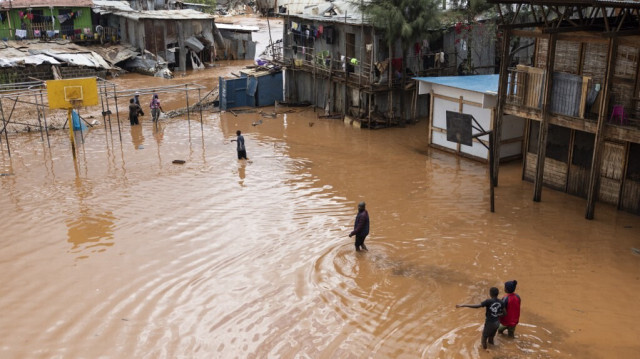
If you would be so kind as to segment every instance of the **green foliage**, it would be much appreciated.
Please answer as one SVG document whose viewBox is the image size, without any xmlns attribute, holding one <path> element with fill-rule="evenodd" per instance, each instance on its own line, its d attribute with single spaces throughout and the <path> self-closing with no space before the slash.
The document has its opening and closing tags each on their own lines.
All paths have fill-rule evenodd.
<svg viewBox="0 0 640 359">
<path fill-rule="evenodd" d="M 200 4 L 209 5 L 209 6 L 201 10 L 204 12 L 209 13 L 215 13 L 217 4 L 217 0 L 192 0 L 191 2 Z"/>
<path fill-rule="evenodd" d="M 439 7 L 440 1 L 434 0 L 373 0 L 358 5 L 369 22 L 382 31 L 384 38 L 388 45 L 392 45 L 399 38 L 402 42 L 402 47 L 406 48 L 419 39 L 426 37 L 429 31 L 439 27 Z"/>
</svg>

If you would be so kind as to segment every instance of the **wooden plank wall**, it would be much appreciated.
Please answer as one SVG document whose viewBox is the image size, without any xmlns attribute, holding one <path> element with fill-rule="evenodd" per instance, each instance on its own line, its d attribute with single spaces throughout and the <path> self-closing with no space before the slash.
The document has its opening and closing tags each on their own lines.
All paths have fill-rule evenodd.
<svg viewBox="0 0 640 359">
<path fill-rule="evenodd" d="M 587 192 L 589 183 L 589 178 L 590 168 L 586 168 L 581 166 L 574 165 L 570 165 L 569 176 L 567 186 L 567 192 L 571 194 L 576 195 L 583 198 L 587 198 Z"/>
<path fill-rule="evenodd" d="M 624 183 L 622 193 L 621 208 L 628 211 L 633 213 L 640 214 L 640 182 L 627 179 Z"/>
<path fill-rule="evenodd" d="M 603 84 L 606 67 L 607 53 L 607 43 L 584 43 L 585 55 L 583 61 L 582 75 L 591 77 L 596 84 Z"/>
<path fill-rule="evenodd" d="M 536 169 L 537 165 L 537 154 L 528 152 L 526 152 L 524 160 L 525 162 L 523 179 L 530 182 L 533 182 L 535 178 Z"/>
<path fill-rule="evenodd" d="M 567 182 L 568 166 L 566 163 L 547 157 L 545 160 L 545 164 L 543 178 L 543 184 L 554 189 L 564 191 Z M 527 152 L 525 159 L 525 166 L 524 179 L 533 183 L 535 177 L 537 162 L 537 154 Z"/>
<path fill-rule="evenodd" d="M 567 183 L 568 167 L 567 163 L 560 161 L 547 157 L 545 161 L 543 183 L 544 184 L 554 189 L 564 191 Z"/>
<path fill-rule="evenodd" d="M 581 43 L 572 41 L 557 41 L 556 48 L 556 56 L 555 60 L 554 71 L 574 74 L 578 74 L 580 69 L 579 67 L 580 61 Z M 605 48 L 605 56 L 606 54 L 606 46 Z"/>
<path fill-rule="evenodd" d="M 598 198 L 600 201 L 616 205 L 618 204 L 624 168 L 625 149 L 624 145 L 610 142 L 605 142 L 601 164 L 600 181 L 600 185 Z"/>
</svg>

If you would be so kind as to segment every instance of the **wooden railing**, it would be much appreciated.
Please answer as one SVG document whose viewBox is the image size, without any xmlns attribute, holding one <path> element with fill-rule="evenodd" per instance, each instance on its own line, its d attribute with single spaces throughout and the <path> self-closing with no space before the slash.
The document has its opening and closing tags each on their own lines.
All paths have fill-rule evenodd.
<svg viewBox="0 0 640 359">
<path fill-rule="evenodd" d="M 590 77 L 558 72 L 554 72 L 552 79 L 551 100 L 549 111 L 553 114 L 572 117 L 590 121 L 597 121 L 598 114 L 601 98 L 601 85 L 594 82 Z M 519 65 L 508 70 L 508 76 L 506 94 L 506 104 L 516 106 L 518 110 L 527 111 L 541 111 L 544 82 L 545 69 Z M 640 128 L 640 104 L 634 100 L 629 103 L 618 103 L 612 102 L 607 104 L 607 113 L 605 119 L 608 124 L 626 127 Z"/>
</svg>

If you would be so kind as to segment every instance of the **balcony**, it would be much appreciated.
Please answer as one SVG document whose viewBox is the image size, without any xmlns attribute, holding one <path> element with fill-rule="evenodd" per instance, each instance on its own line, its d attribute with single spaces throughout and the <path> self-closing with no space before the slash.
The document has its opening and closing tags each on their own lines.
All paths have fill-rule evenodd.
<svg viewBox="0 0 640 359">
<path fill-rule="evenodd" d="M 601 95 L 602 85 L 594 82 L 590 77 L 558 72 L 554 72 L 553 76 L 551 94 L 550 112 L 554 118 L 553 122 L 564 124 L 568 122 L 573 122 L 572 128 L 591 132 L 595 132 L 602 94 Z M 544 82 L 545 69 L 519 65 L 508 70 L 508 79 L 506 97 L 506 112 L 523 117 L 542 120 L 542 94 Z M 639 98 L 634 99 L 627 96 L 626 100 L 608 102 L 606 119 L 607 125 L 617 127 L 633 129 L 640 129 L 640 123 Z M 614 80 L 612 84 L 612 98 L 624 98 L 616 95 L 616 85 Z"/>
<path fill-rule="evenodd" d="M 84 43 L 105 43 L 109 42 L 114 43 L 119 42 L 118 31 L 116 27 L 103 27 L 103 33 L 99 34 L 89 29 L 75 29 L 72 27 L 63 26 L 62 29 L 54 29 L 50 23 L 32 23 L 25 29 L 0 29 L 0 39 L 5 40 L 29 40 L 52 41 L 63 39 L 73 42 Z"/>
</svg>

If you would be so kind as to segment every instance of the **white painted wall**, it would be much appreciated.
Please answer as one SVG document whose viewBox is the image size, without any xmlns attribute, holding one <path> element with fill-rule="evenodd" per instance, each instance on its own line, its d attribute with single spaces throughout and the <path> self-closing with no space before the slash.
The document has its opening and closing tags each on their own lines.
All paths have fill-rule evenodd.
<svg viewBox="0 0 640 359">
<path fill-rule="evenodd" d="M 459 101 L 451 100 L 435 97 L 433 103 L 432 134 L 432 143 L 448 149 L 457 150 L 457 144 L 446 140 L 446 111 L 459 112 Z M 440 86 L 436 84 L 431 84 L 419 90 L 425 90 L 429 87 L 433 88 L 434 94 L 457 98 L 462 95 L 463 100 L 478 103 L 479 105 L 496 103 L 495 99 L 488 99 L 491 95 L 457 89 L 445 86 Z M 463 103 L 462 112 L 473 116 L 481 127 L 485 130 L 492 130 L 493 107 L 485 108 Z M 503 117 L 502 136 L 503 140 L 518 138 L 523 136 L 525 120 L 518 117 L 509 115 Z M 475 139 L 472 146 L 460 145 L 460 152 L 480 159 L 487 160 L 489 155 L 488 150 Z M 522 140 L 503 145 L 500 151 L 500 159 L 521 154 Z M 484 140 L 487 145 L 489 140 L 488 135 L 479 138 Z M 474 129 L 473 134 L 480 133 Z"/>
</svg>

